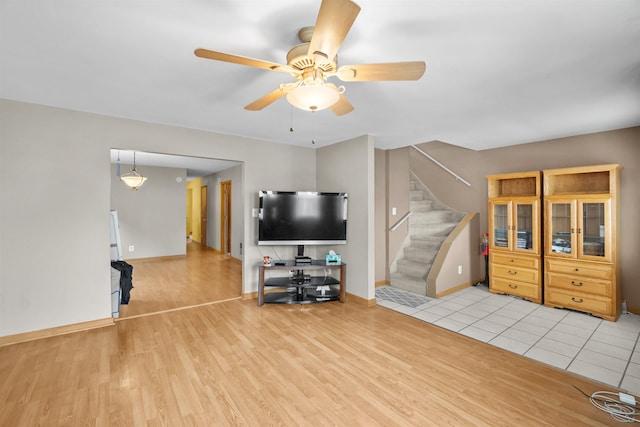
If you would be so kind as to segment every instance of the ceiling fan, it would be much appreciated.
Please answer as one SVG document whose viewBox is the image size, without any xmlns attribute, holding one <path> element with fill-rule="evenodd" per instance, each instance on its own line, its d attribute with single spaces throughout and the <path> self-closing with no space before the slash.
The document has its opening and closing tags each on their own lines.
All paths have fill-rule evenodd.
<svg viewBox="0 0 640 427">
<path fill-rule="evenodd" d="M 200 48 L 195 50 L 195 55 L 199 57 L 243 65 L 290 74 L 295 78 L 295 82 L 281 84 L 277 89 L 244 107 L 248 110 L 260 110 L 286 95 L 289 103 L 303 110 L 316 111 L 331 107 L 333 113 L 339 116 L 351 112 L 353 107 L 344 95 L 344 87 L 327 82 L 327 78 L 334 76 L 343 81 L 380 81 L 419 80 L 425 72 L 426 65 L 423 61 L 370 64 L 346 65 L 338 67 L 337 53 L 360 11 L 360 6 L 349 0 L 322 0 L 315 26 L 302 28 L 298 34 L 302 44 L 297 45 L 288 52 L 286 65 L 220 52 Z"/>
</svg>

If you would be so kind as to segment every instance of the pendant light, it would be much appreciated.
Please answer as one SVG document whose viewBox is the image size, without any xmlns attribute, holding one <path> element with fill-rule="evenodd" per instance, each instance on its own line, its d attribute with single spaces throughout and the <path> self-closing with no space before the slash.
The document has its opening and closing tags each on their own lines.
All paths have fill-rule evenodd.
<svg viewBox="0 0 640 427">
<path fill-rule="evenodd" d="M 141 175 L 138 171 L 136 165 L 136 154 L 134 150 L 133 157 L 133 167 L 131 172 L 125 174 L 120 177 L 121 181 L 130 188 L 134 190 L 138 190 L 144 183 L 148 179 Z"/>
</svg>

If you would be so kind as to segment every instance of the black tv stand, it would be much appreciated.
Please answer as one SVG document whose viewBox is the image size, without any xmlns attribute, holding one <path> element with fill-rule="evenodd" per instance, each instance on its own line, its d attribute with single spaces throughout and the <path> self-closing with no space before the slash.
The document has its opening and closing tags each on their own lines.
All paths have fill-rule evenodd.
<svg viewBox="0 0 640 427">
<path fill-rule="evenodd" d="M 334 301 L 339 301 L 343 303 L 346 301 L 346 264 L 326 264 L 325 260 L 312 260 L 306 264 L 297 264 L 296 260 L 282 261 L 277 265 L 273 264 L 266 266 L 260 263 L 259 270 L 258 305 L 261 306 L 266 303 L 279 304 L 304 304 Z M 296 271 L 293 276 L 272 277 L 265 279 L 265 271 L 279 271 L 277 270 Z M 333 270 L 337 268 L 340 272 L 339 278 L 335 278 L 330 275 L 317 275 L 327 269 Z M 265 287 L 271 287 L 275 290 L 265 294 Z M 279 291 L 274 288 L 281 288 Z"/>
</svg>

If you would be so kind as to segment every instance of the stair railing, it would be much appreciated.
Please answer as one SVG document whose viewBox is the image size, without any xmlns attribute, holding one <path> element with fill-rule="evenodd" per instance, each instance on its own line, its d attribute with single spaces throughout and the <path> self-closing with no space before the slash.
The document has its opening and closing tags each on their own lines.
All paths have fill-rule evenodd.
<svg viewBox="0 0 640 427">
<path fill-rule="evenodd" d="M 411 147 L 432 161 L 443 169 L 450 174 L 455 177 L 455 179 L 462 182 L 471 188 L 471 184 L 458 175 L 454 172 L 438 161 L 431 156 L 420 149 L 417 146 L 413 145 Z"/>
<path fill-rule="evenodd" d="M 389 228 L 390 233 L 391 232 L 394 231 L 412 215 L 412 211 L 409 211 L 403 215 L 393 226 Z"/>
</svg>

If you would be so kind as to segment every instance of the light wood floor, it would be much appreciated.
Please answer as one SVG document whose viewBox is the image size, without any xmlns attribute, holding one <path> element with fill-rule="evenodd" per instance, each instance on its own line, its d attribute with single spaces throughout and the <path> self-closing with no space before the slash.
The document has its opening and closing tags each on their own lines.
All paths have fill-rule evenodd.
<svg viewBox="0 0 640 427">
<path fill-rule="evenodd" d="M 296 426 L 600 426 L 617 424 L 610 416 L 593 407 L 574 385 L 588 393 L 608 388 L 594 382 L 384 308 L 337 302 L 302 306 L 268 305 L 258 307 L 255 300 L 236 299 L 187 309 L 119 320 L 115 326 L 0 347 L 0 426 L 180 426 L 273 425 Z M 195 264 L 190 273 L 204 275 Z"/>
<path fill-rule="evenodd" d="M 224 300 L 241 296 L 242 292 L 241 274 L 242 267 L 241 262 L 229 256 L 202 246 L 197 242 L 189 242 L 187 246 L 187 255 L 183 257 L 159 258 L 127 261 L 133 268 L 133 287 L 129 304 L 120 306 L 120 318 L 126 318 Z"/>
</svg>

